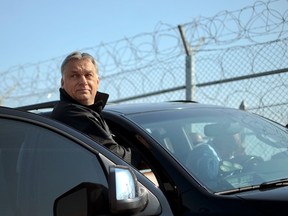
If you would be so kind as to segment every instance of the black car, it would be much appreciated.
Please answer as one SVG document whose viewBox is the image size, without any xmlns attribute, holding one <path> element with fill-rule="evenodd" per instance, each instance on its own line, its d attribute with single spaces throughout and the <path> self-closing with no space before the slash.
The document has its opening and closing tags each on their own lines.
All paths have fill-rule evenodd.
<svg viewBox="0 0 288 216">
<path fill-rule="evenodd" d="M 166 196 L 175 215 L 288 215 L 288 193 L 288 132 L 286 127 L 254 114 L 242 110 L 196 103 L 166 102 L 168 103 L 130 104 L 118 104 L 107 106 L 104 112 L 104 116 L 112 131 L 120 143 L 133 145 L 136 157 L 134 164 L 140 168 L 145 162 L 147 167 L 152 170 L 157 180 L 157 184 Z"/>
<path fill-rule="evenodd" d="M 132 148 L 132 165 L 139 181 L 146 179 L 145 174 L 153 183 L 155 189 L 160 189 L 168 201 L 174 215 L 287 215 L 288 195 L 288 168 L 287 164 L 288 158 L 288 134 L 287 128 L 260 116 L 241 110 L 224 107 L 188 102 L 167 102 L 165 103 L 133 104 L 110 104 L 105 107 L 103 114 L 110 128 L 119 144 L 128 145 Z M 42 107 L 38 105 L 33 107 L 21 107 L 26 110 Z M 93 146 L 92 141 L 87 138 L 88 145 Z M 49 112 L 40 112 L 40 114 L 49 116 Z M 148 184 L 141 183 L 152 192 Z M 162 206 L 162 210 L 167 208 Z"/>
<path fill-rule="evenodd" d="M 0 216 L 66 216 L 79 215 L 83 216 L 102 215 L 173 215 L 165 197 L 160 190 L 139 172 L 106 149 L 93 141 L 85 135 L 53 120 L 36 114 L 0 107 Z"/>
</svg>

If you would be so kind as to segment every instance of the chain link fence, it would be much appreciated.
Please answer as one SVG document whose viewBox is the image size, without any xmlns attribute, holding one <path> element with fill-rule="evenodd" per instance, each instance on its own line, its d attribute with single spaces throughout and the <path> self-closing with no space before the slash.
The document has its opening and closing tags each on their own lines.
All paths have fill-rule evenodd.
<svg viewBox="0 0 288 216">
<path fill-rule="evenodd" d="M 288 46 L 288 2 L 284 0 L 272 0 L 274 1 L 259 2 L 236 11 L 228 12 L 221 12 L 210 18 L 199 17 L 191 22 L 176 26 L 161 23 L 157 25 L 154 32 L 142 34 L 109 43 L 103 43 L 96 46 L 79 50 L 91 53 L 98 61 L 101 80 L 99 90 L 110 94 L 110 103 L 125 103 L 154 102 L 191 99 L 203 103 L 223 105 L 236 108 L 241 108 L 265 116 L 282 124 L 288 124 L 288 111 L 287 107 L 288 99 Z M 60 75 L 60 65 L 66 54 L 43 62 L 27 65 L 18 65 L 0 73 L 4 80 L 1 84 L 0 93 L 0 104 L 13 107 L 59 99 Z"/>
</svg>

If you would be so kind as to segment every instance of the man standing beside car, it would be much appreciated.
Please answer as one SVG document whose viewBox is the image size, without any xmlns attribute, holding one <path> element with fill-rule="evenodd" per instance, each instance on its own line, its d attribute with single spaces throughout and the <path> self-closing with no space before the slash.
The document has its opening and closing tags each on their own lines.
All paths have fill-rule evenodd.
<svg viewBox="0 0 288 216">
<path fill-rule="evenodd" d="M 106 147 L 129 163 L 131 162 L 131 153 L 130 149 L 120 145 L 115 142 L 107 124 L 101 114 L 101 112 L 107 102 L 109 95 L 98 91 L 98 88 L 100 80 L 98 72 L 98 66 L 94 58 L 89 53 L 73 52 L 65 58 L 61 66 L 61 88 L 59 89 L 60 93 L 60 100 L 54 108 L 52 112 L 51 117 L 75 128 L 93 138 L 98 143 Z"/>
</svg>

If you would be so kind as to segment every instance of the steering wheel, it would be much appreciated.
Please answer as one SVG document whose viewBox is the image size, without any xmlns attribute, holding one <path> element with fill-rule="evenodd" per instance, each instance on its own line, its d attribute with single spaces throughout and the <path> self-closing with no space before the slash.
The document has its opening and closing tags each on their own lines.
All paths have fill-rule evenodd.
<svg viewBox="0 0 288 216">
<path fill-rule="evenodd" d="M 246 160 L 245 160 L 242 162 L 243 166 L 243 170 L 248 171 L 252 170 L 256 167 L 261 163 L 264 161 L 261 157 L 258 156 L 248 155 Z"/>
<path fill-rule="evenodd" d="M 261 157 L 249 155 L 242 155 L 244 156 L 239 156 L 233 159 L 229 160 L 225 160 L 221 161 L 220 166 L 220 170 L 222 175 L 226 176 L 231 175 L 238 174 L 242 172 L 248 171 L 252 171 L 259 163 L 263 162 L 263 160 Z"/>
</svg>

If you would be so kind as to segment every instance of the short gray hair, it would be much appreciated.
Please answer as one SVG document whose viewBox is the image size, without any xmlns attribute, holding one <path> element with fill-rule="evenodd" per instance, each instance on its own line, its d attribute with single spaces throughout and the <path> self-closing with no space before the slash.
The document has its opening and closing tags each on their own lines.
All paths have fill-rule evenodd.
<svg viewBox="0 0 288 216">
<path fill-rule="evenodd" d="M 75 59 L 79 60 L 84 59 L 90 59 L 91 61 L 95 66 L 97 74 L 98 74 L 98 67 L 96 61 L 93 56 L 87 53 L 83 53 L 76 51 L 74 52 L 73 52 L 67 56 L 64 60 L 61 65 L 61 73 L 63 76 L 64 68 L 70 61 L 71 60 Z"/>
</svg>

